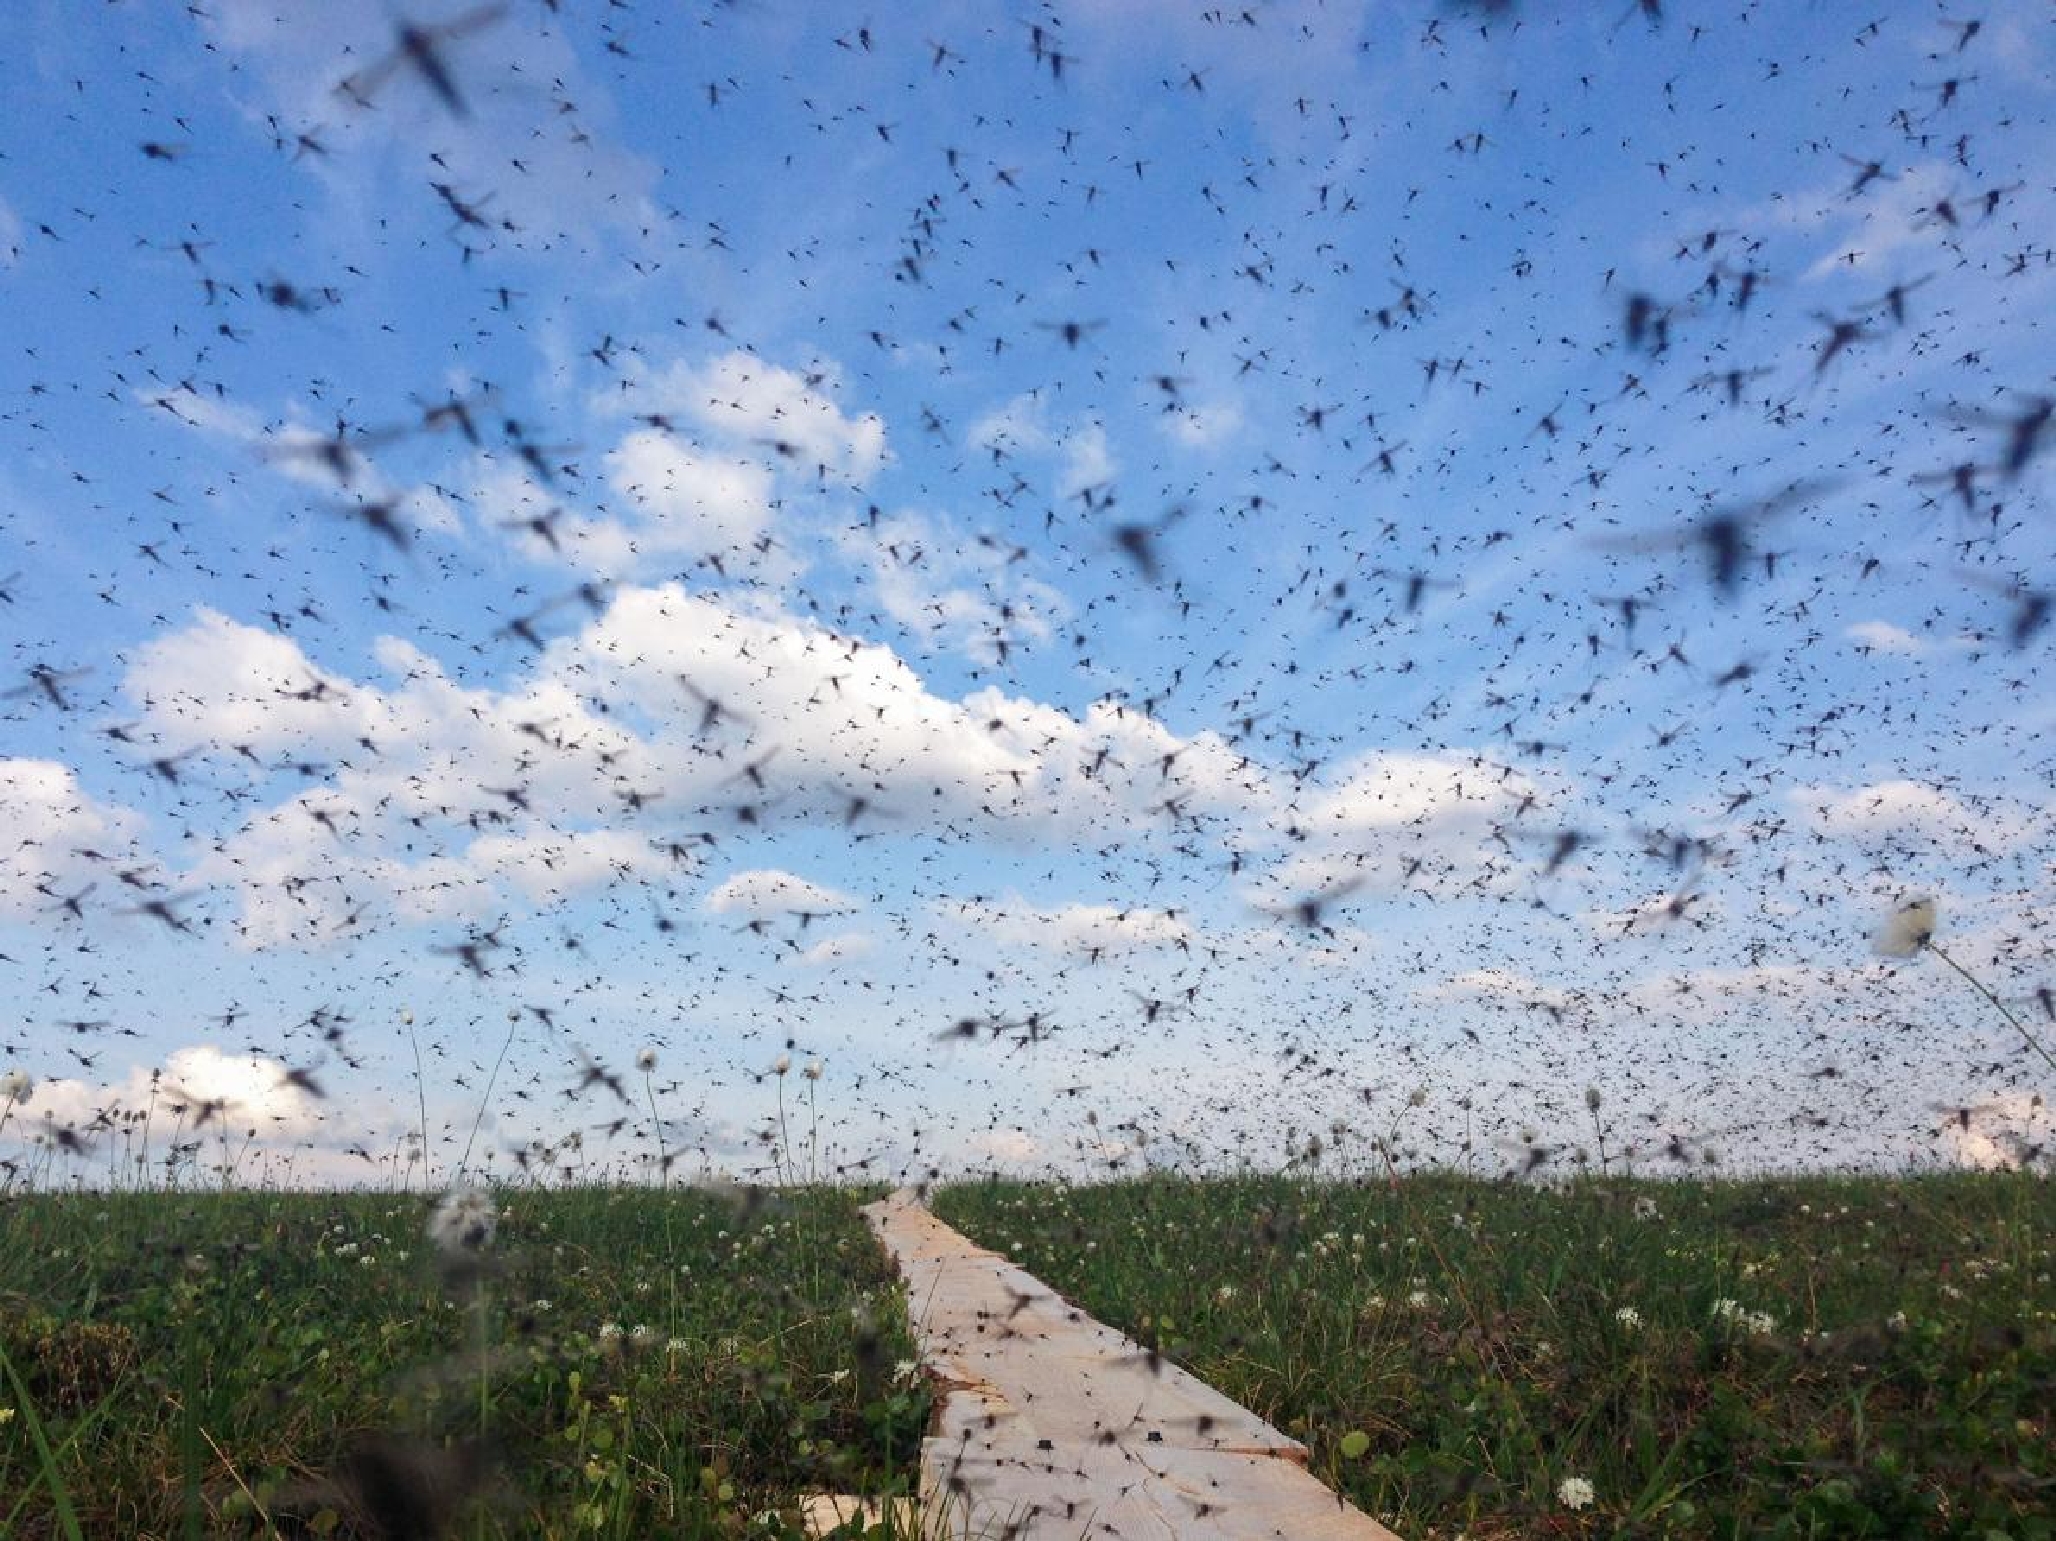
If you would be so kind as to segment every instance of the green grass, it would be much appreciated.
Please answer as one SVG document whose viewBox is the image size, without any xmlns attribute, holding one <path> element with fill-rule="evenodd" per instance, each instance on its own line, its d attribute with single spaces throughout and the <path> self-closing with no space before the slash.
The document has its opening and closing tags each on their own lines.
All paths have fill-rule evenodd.
<svg viewBox="0 0 2056 1541">
<path fill-rule="evenodd" d="M 502 1193 L 500 1228 L 475 1278 L 446 1275 L 424 1237 L 426 1203 L 412 1196 L 262 1192 L 15 1195 L 0 1208 L 0 1535 L 115 1537 L 367 1535 L 366 1505 L 424 1503 L 455 1536 L 794 1536 L 791 1500 L 808 1491 L 909 1493 L 928 1410 L 897 1282 L 855 1211 L 862 1195 L 823 1189 L 730 1198 L 694 1191 L 572 1189 Z"/>
<path fill-rule="evenodd" d="M 1282 1179 L 1144 1180 L 1074 1188 L 999 1183 L 946 1188 L 934 1200 L 941 1217 L 1308 1443 L 1314 1470 L 1405 1536 L 1954 1537 L 2026 1540 L 2056 1536 L 2056 1187 L 2028 1174 L 1637 1183 L 1597 1180 L 1557 1189 L 1431 1175 L 1353 1183 Z M 1558 1494 L 1566 1477 L 1589 1481 L 1594 1502 L 1574 1510 Z"/>
</svg>

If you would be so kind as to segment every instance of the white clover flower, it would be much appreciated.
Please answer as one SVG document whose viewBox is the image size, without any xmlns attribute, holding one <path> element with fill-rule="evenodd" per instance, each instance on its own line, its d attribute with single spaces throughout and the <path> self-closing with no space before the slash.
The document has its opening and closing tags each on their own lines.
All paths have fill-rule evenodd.
<svg viewBox="0 0 2056 1541">
<path fill-rule="evenodd" d="M 1592 1505 L 1596 1498 L 1596 1490 L 1588 1479 L 1577 1476 L 1567 1476 L 1558 1485 L 1556 1493 L 1560 1503 L 1573 1510 L 1582 1510 Z"/>
<path fill-rule="evenodd" d="M 1622 1306 L 1614 1312 L 1616 1322 L 1625 1330 L 1631 1332 L 1639 1330 L 1644 1324 L 1644 1320 L 1638 1310 L 1632 1306 Z"/>
<path fill-rule="evenodd" d="M 609 1342 L 619 1339 L 624 1331 L 618 1323 L 611 1321 L 605 1321 L 599 1327 L 597 1337 L 604 1342 Z"/>
<path fill-rule="evenodd" d="M 645 1073 L 652 1072 L 657 1066 L 657 1053 L 653 1047 L 645 1047 L 637 1053 L 636 1062 L 639 1069 Z"/>
<path fill-rule="evenodd" d="M 1637 1196 L 1633 1202 L 1632 1213 L 1635 1219 L 1645 1221 L 1658 1218 L 1660 1214 L 1659 1208 L 1653 1199 L 1647 1196 Z"/>
<path fill-rule="evenodd" d="M 1874 940 L 1875 951 L 1884 956 L 1898 958 L 1912 957 L 1931 943 L 1937 925 L 1938 909 L 1934 897 L 1922 895 L 1902 901 L 1887 919 Z"/>
<path fill-rule="evenodd" d="M 13 1104 L 25 1104 L 33 1093 L 35 1081 L 25 1072 L 15 1068 L 0 1076 L 0 1103 Z"/>
<path fill-rule="evenodd" d="M 496 1224 L 496 1211 L 489 1194 L 475 1188 L 452 1189 L 441 1199 L 430 1216 L 426 1230 L 428 1237 L 447 1258 L 481 1251 L 492 1239 Z"/>
</svg>

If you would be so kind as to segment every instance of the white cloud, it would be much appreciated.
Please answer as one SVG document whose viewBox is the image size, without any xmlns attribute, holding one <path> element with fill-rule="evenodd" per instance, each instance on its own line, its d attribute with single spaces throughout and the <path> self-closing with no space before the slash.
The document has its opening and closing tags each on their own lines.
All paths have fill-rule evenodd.
<svg viewBox="0 0 2056 1541">
<path fill-rule="evenodd" d="M 872 936 L 859 932 L 840 932 L 823 938 L 805 950 L 800 960 L 804 964 L 818 966 L 859 959 L 870 955 L 875 951 L 876 943 Z"/>
<path fill-rule="evenodd" d="M 834 371 L 824 368 L 805 374 L 767 362 L 747 352 L 735 351 L 695 368 L 679 362 L 662 371 L 630 379 L 630 390 L 639 410 L 683 418 L 738 449 L 750 445 L 758 455 L 808 478 L 823 474 L 861 486 L 882 467 L 888 455 L 884 422 L 877 413 L 847 416 L 828 393 L 838 381 Z"/>
<path fill-rule="evenodd" d="M 91 849 L 107 856 L 130 856 L 143 831 L 142 818 L 126 808 L 100 803 L 84 792 L 71 768 L 51 760 L 0 759 L 0 828 L 7 832 L 0 854 L 0 919 L 23 919 L 41 912 L 57 912 L 62 899 L 99 880 L 108 868 L 80 852 Z"/>
<path fill-rule="evenodd" d="M 1063 461 L 1057 484 L 1059 494 L 1068 498 L 1088 488 L 1101 488 L 1114 481 L 1118 473 L 1118 468 L 1108 444 L 1105 429 L 1096 423 L 1078 427 L 1064 437 L 1062 443 Z"/>
<path fill-rule="evenodd" d="M 318 670 L 296 641 L 207 611 L 138 652 L 123 687 L 170 749 L 207 751 L 194 773 L 242 775 L 269 798 L 188 876 L 241 894 L 246 945 L 313 944 L 397 919 L 482 921 L 511 904 L 552 903 L 678 861 L 665 842 L 681 814 L 719 830 L 744 813 L 757 826 L 827 818 L 865 829 L 944 828 L 974 819 L 1000 837 L 1118 830 L 1126 837 L 1201 831 L 1259 848 L 1299 831 L 1281 890 L 1310 889 L 1372 858 L 1395 887 L 1409 855 L 1424 862 L 1412 886 L 1488 871 L 1487 825 L 1510 818 L 1530 779 L 1463 756 L 1365 755 L 1302 793 L 1210 730 L 1182 736 L 1150 716 L 1105 699 L 1076 714 L 993 687 L 948 700 L 894 653 L 763 605 L 754 613 L 671 585 L 623 588 L 580 631 L 560 636 L 500 690 L 463 687 L 411 644 L 385 637 L 375 648 L 388 685 Z M 1043 917 L 1061 935 L 1120 933 L 1120 924 L 1087 908 Z M 785 908 L 841 909 L 844 896 L 794 891 Z M 298 759 L 321 767 L 313 785 L 289 770 Z M 690 860 L 719 859 L 719 849 L 692 843 Z M 721 903 L 740 902 L 741 886 L 718 891 Z"/>
<path fill-rule="evenodd" d="M 1010 661 L 1015 650 L 1047 639 L 1066 608 L 1059 592 L 1027 575 L 1026 564 L 1005 541 L 966 541 L 944 520 L 907 509 L 878 521 L 876 527 L 844 532 L 838 542 L 845 553 L 865 565 L 881 610 L 933 646 L 946 646 L 985 665 Z"/>
<path fill-rule="evenodd" d="M 1813 826 L 1824 834 L 1863 838 L 1918 834 L 1936 838 L 1962 837 L 1975 829 L 1984 838 L 2006 834 L 1992 814 L 1974 810 L 1949 792 L 1904 779 L 1880 782 L 1844 791 L 1820 787 L 1796 789 L 1789 794 L 1793 803 L 1803 810 Z"/>
<path fill-rule="evenodd" d="M 740 912 L 752 918 L 780 917 L 803 911 L 819 915 L 845 913 L 856 907 L 856 901 L 846 894 L 776 869 L 757 869 L 734 874 L 711 891 L 705 901 L 706 908 L 717 913 Z"/>
<path fill-rule="evenodd" d="M 1115 479 L 1119 471 L 1102 425 L 1095 422 L 1054 423 L 1047 400 L 1036 390 L 1013 397 L 1002 406 L 974 421 L 967 435 L 968 444 L 995 456 L 1018 455 L 1040 458 L 1059 456 L 1056 490 L 1060 496 L 1071 496 L 1088 487 L 1099 487 Z"/>
<path fill-rule="evenodd" d="M 1240 407 L 1229 400 L 1186 406 L 1163 416 L 1164 430 L 1182 447 L 1193 450 L 1211 450 L 1231 442 L 1241 430 L 1244 420 Z"/>
<path fill-rule="evenodd" d="M 965 1145 L 972 1158 L 982 1158 L 1002 1164 L 1025 1165 L 1040 1162 L 1045 1156 L 1044 1146 L 1036 1137 L 1017 1127 L 982 1130 L 971 1135 Z"/>
<path fill-rule="evenodd" d="M 518 834 L 481 836 L 465 849 L 464 861 L 512 887 L 533 902 L 553 901 L 659 869 L 662 864 L 646 838 L 630 831 L 601 829 L 561 831 L 538 827 Z"/>
<path fill-rule="evenodd" d="M 210 608 L 200 607 L 188 627 L 163 633 L 139 649 L 124 680 L 124 691 L 142 714 L 144 727 L 171 754 L 194 747 L 245 748 L 260 756 L 333 754 L 349 747 L 361 736 L 379 736 L 392 726 L 377 698 L 316 667 L 291 637 L 239 623 Z"/>
<path fill-rule="evenodd" d="M 1184 917 L 1158 909 L 1075 903 L 1040 908 L 1015 897 L 1001 902 L 970 901 L 938 903 L 935 908 L 949 923 L 997 941 L 1074 953 L 1129 950 L 1140 947 L 1171 946 L 1194 939 L 1194 929 Z"/>
<path fill-rule="evenodd" d="M 1889 622 L 1881 620 L 1868 620 L 1853 623 L 1846 628 L 1844 634 L 1865 649 L 1877 652 L 1907 656 L 1921 656 L 1934 651 L 1937 644 L 1920 638 Z"/>
<path fill-rule="evenodd" d="M 768 527 L 774 494 L 772 474 L 760 461 L 694 452 L 658 429 L 631 431 L 606 458 L 611 483 L 636 511 L 634 521 L 572 519 L 565 540 L 585 564 L 611 576 L 633 571 L 636 556 L 653 559 L 720 552 L 747 544 Z"/>
<path fill-rule="evenodd" d="M 98 1084 L 76 1079 L 55 1079 L 38 1084 L 28 1112 L 61 1125 L 82 1129 L 104 1114 L 152 1110 L 159 1131 L 175 1126 L 174 1105 L 185 1104 L 188 1134 L 202 1104 L 223 1104 L 224 1126 L 239 1136 L 251 1128 L 268 1138 L 292 1138 L 312 1134 L 326 1121 L 318 1103 L 290 1079 L 284 1062 L 261 1056 L 227 1054 L 210 1044 L 177 1048 L 166 1057 L 160 1072 L 134 1065 L 120 1083 Z"/>
</svg>

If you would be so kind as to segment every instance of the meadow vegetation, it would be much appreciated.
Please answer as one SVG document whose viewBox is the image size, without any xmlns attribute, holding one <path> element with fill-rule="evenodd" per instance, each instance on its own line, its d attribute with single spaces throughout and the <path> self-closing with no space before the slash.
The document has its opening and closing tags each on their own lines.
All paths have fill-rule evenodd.
<svg viewBox="0 0 2056 1541">
<path fill-rule="evenodd" d="M 1763 1180 L 1484 1182 L 1446 1174 L 1332 1180 L 1155 1178 L 1084 1186 L 991 1182 L 940 1189 L 933 1204 L 943 1219 L 1307 1443 L 1314 1471 L 1407 1538 L 1572 1536 L 2049 1538 L 2056 1526 L 2056 1188 L 2032 1172 L 1893 1177 L 1822 1176 Z"/>
<path fill-rule="evenodd" d="M 928 1412 L 897 1280 L 855 1211 L 865 1195 L 842 1189 L 739 1191 L 525 1188 L 499 1194 L 490 1245 L 444 1252 L 428 1236 L 429 1202 L 414 1194 L 256 1191 L 17 1193 L 0 1204 L 0 1535 L 19 1537 L 381 1536 L 796 1536 L 795 1497 L 810 1492 L 908 1493 Z"/>
</svg>

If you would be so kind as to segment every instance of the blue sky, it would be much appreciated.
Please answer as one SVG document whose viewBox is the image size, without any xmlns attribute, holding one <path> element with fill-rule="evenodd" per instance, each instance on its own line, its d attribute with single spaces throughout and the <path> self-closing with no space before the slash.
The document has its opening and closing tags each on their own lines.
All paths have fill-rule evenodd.
<svg viewBox="0 0 2056 1541">
<path fill-rule="evenodd" d="M 582 1128 L 590 1167 L 634 1170 L 653 1142 L 580 1075 L 654 1045 L 666 1145 L 734 1170 L 762 1166 L 784 1051 L 825 1064 L 816 1090 L 837 1158 L 879 1168 L 1289 1158 L 1311 1132 L 1367 1161 L 1370 1135 L 1487 1169 L 1592 1142 L 1588 1084 L 1612 1151 L 1701 1137 L 1732 1164 L 1997 1158 L 2043 1128 L 2041 1060 L 1938 961 L 1876 959 L 1870 935 L 1902 895 L 1939 894 L 1945 944 L 2032 1023 L 2056 974 L 2051 945 L 2048 435 L 2008 461 L 2049 380 L 2052 22 L 2032 4 L 1863 16 L 1830 7 L 1500 8 L 1115 4 L 1069 8 L 538 5 L 416 11 L 461 112 L 396 47 L 403 14 L 378 5 L 15 8 L 0 69 L 0 496 L 11 694 L 0 706 L 3 1057 L 43 1083 L 7 1136 L 163 1102 L 220 1097 L 304 1178 L 376 1177 L 348 1147 L 390 1152 L 416 1117 L 407 1010 L 423 1036 L 438 1173 L 472 1129 L 495 1160 Z M 88 1170 L 135 1148 L 102 1128 Z M 319 1101 L 280 1079 L 314 1065 Z"/>
</svg>

